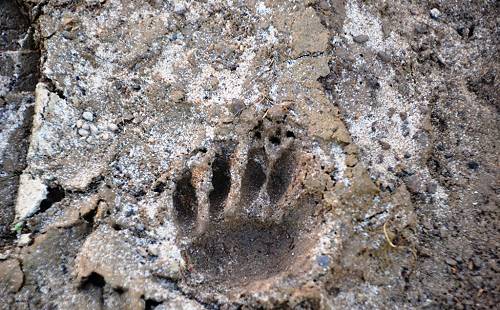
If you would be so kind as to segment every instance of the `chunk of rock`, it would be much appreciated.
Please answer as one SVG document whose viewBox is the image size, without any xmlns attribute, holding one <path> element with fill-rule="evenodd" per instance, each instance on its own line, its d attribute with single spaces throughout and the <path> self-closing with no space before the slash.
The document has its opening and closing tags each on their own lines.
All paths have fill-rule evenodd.
<svg viewBox="0 0 500 310">
<path fill-rule="evenodd" d="M 21 234 L 18 239 L 17 241 L 17 245 L 20 246 L 25 246 L 30 244 L 31 240 L 31 234 L 29 233 L 25 234 Z"/>
<path fill-rule="evenodd" d="M 34 214 L 39 208 L 39 206 L 43 199 L 45 199 L 47 195 L 47 190 L 46 186 L 40 178 L 34 177 L 27 173 L 23 173 L 20 178 L 20 182 L 16 204 L 16 222 L 23 220 L 28 217 Z"/>
<path fill-rule="evenodd" d="M 320 19 L 312 8 L 308 8 L 299 14 L 292 26 L 292 43 L 293 57 L 298 57 L 305 54 L 324 51 L 328 46 L 329 34 L 321 23 Z M 314 36 L 310 35 L 314 33 Z"/>
<path fill-rule="evenodd" d="M 5 290 L 12 293 L 17 293 L 23 284 L 24 278 L 23 272 L 22 272 L 19 261 L 16 259 L 9 259 L 4 261 L 0 261 L 0 292 Z"/>
</svg>

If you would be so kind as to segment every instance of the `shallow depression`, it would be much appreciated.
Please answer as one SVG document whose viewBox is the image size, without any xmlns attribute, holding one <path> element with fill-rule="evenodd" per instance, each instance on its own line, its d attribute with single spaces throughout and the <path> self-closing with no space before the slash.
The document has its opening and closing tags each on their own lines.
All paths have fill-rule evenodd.
<svg viewBox="0 0 500 310">
<path fill-rule="evenodd" d="M 197 291 L 206 289 L 210 287 L 224 290 L 251 285 L 255 282 L 270 279 L 282 273 L 284 275 L 302 271 L 303 266 L 295 265 L 299 260 L 307 256 L 308 251 L 314 243 L 312 241 L 318 217 L 313 216 L 316 204 L 312 198 L 301 194 L 300 186 L 293 181 L 298 169 L 298 165 L 294 149 L 289 145 L 280 149 L 275 160 L 271 161 L 264 147 L 257 145 L 250 149 L 243 169 L 236 199 L 228 200 L 228 195 L 234 185 L 231 181 L 231 152 L 216 153 L 212 161 L 212 186 L 207 193 L 198 193 L 190 171 L 185 172 L 184 176 L 178 180 L 173 196 L 173 204 L 181 239 L 188 240 L 183 246 L 187 265 L 185 284 Z M 209 222 L 199 223 L 198 209 L 208 207 L 210 216 Z M 208 195 L 208 206 L 200 205 L 196 197 L 202 195 Z M 228 208 L 237 210 L 235 214 L 226 216 L 224 210 Z M 229 201 L 235 201 L 238 206 L 228 206 Z M 289 198 L 292 192 L 299 196 L 294 199 Z"/>
</svg>

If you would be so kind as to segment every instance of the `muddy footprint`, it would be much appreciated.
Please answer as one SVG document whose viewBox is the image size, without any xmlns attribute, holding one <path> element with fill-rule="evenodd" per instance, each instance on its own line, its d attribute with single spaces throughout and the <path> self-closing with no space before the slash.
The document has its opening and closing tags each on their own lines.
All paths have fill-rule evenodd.
<svg viewBox="0 0 500 310">
<path fill-rule="evenodd" d="M 297 246 L 303 247 L 305 238 L 299 233 L 306 222 L 307 212 L 301 212 L 311 205 L 305 197 L 297 201 L 289 197 L 296 187 L 293 183 L 294 176 L 297 172 L 297 155 L 294 150 L 292 138 L 290 142 L 271 154 L 263 143 L 253 143 L 251 147 L 244 151 L 246 160 L 242 163 L 234 162 L 234 152 L 242 151 L 238 148 L 234 151 L 223 148 L 214 155 L 211 161 L 211 187 L 207 193 L 197 189 L 190 169 L 177 181 L 173 197 L 175 216 L 179 230 L 184 238 L 189 240 L 185 249 L 190 271 L 194 274 L 200 274 L 212 283 L 236 285 L 245 285 L 257 280 L 264 279 L 286 270 L 293 262 Z M 203 223 L 199 213 L 208 208 L 208 223 Z M 197 201 L 204 194 L 207 198 L 208 207 Z M 241 177 L 231 176 L 240 172 Z"/>
</svg>

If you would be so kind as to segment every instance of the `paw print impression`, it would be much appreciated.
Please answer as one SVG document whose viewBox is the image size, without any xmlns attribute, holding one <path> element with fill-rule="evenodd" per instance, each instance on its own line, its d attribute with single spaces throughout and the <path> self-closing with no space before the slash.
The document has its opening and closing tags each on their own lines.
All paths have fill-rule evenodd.
<svg viewBox="0 0 500 310">
<path fill-rule="evenodd" d="M 289 132 L 282 135 L 279 130 L 266 138 L 259 131 L 248 141 L 237 143 L 231 141 L 219 142 L 213 150 L 207 152 L 201 162 L 194 165 L 177 180 L 173 196 L 173 207 L 186 262 L 186 270 L 183 285 L 197 292 L 202 287 L 216 288 L 220 291 L 226 291 L 232 288 L 253 287 L 262 281 L 270 281 L 278 275 L 284 276 L 301 269 L 308 248 L 312 246 L 317 219 L 313 216 L 315 205 L 314 198 L 303 192 L 300 180 L 301 170 L 301 156 L 295 136 Z"/>
</svg>

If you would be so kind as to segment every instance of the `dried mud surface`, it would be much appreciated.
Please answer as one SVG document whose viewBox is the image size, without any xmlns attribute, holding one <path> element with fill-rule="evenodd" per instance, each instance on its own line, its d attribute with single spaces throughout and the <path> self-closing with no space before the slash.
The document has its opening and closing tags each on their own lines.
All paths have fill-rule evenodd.
<svg viewBox="0 0 500 310">
<path fill-rule="evenodd" d="M 291 309 L 493 309 L 500 303 L 498 189 L 498 83 L 499 9 L 497 1 L 399 1 L 315 0 L 295 1 L 73 0 L 5 0 L 0 2 L 0 291 L 1 309 Z"/>
</svg>

